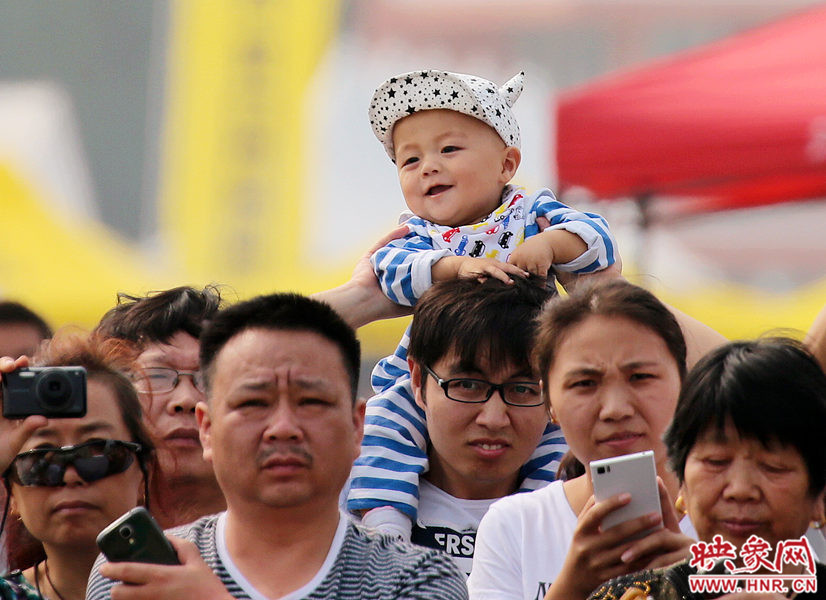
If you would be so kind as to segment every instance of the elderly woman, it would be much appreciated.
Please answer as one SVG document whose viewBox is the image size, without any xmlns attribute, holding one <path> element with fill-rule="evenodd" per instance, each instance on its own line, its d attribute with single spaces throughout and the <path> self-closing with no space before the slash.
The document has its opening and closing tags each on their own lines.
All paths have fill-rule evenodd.
<svg viewBox="0 0 826 600">
<path fill-rule="evenodd" d="M 551 418 L 560 424 L 573 455 L 585 466 L 585 474 L 566 481 L 557 481 L 538 491 L 507 497 L 493 505 L 480 524 L 468 590 L 473 600 L 585 599 L 596 586 L 612 577 L 646 567 L 668 565 L 686 556 L 694 534 L 688 519 L 679 520 L 672 507 L 679 488 L 677 480 L 668 470 L 665 448 L 661 439 L 675 409 L 686 367 L 686 344 L 679 323 L 670 310 L 651 293 L 620 279 L 603 285 L 578 289 L 568 297 L 551 300 L 539 318 L 539 331 L 534 353 L 545 393 L 550 401 Z M 604 530 L 601 525 L 604 518 L 631 500 L 621 495 L 596 503 L 588 467 L 589 461 L 638 452 L 653 449 L 661 486 L 662 514 L 650 514 Z M 635 538 L 658 523 L 665 526 Z"/>
<path fill-rule="evenodd" d="M 0 578 L 0 599 L 80 600 L 84 598 L 88 576 L 97 554 L 96 535 L 111 521 L 146 499 L 150 473 L 155 469 L 153 445 L 142 423 L 140 406 L 135 389 L 124 373 L 130 364 L 116 343 L 97 344 L 82 338 L 58 338 L 53 339 L 40 362 L 44 366 L 84 366 L 88 374 L 86 415 L 80 418 L 47 418 L 33 415 L 22 421 L 0 420 L 0 469 L 10 497 L 10 517 L 21 519 L 26 528 L 43 547 L 38 560 L 23 571 L 15 571 Z M 29 363 L 24 356 L 16 361 L 0 358 L 0 372 L 7 373 Z"/>
<path fill-rule="evenodd" d="M 731 343 L 709 354 L 687 377 L 673 421 L 665 436 L 670 463 L 682 486 L 678 504 L 685 507 L 702 543 L 716 542 L 716 549 L 728 548 L 729 560 L 713 566 L 713 562 L 703 565 L 715 574 L 730 569 L 746 574 L 779 572 L 788 576 L 809 576 L 808 551 L 804 550 L 796 557 L 776 551 L 790 540 L 798 548 L 811 523 L 823 525 L 824 517 L 823 501 L 826 484 L 826 441 L 822 435 L 826 416 L 826 376 L 803 346 L 792 340 L 775 338 L 757 341 Z M 700 599 L 706 597 L 690 590 L 689 579 L 698 569 L 686 560 L 666 569 L 645 571 L 609 581 L 592 594 L 591 599 Z M 826 568 L 816 563 L 817 594 L 800 593 L 799 597 L 826 597 Z M 780 593 L 773 589 L 771 598 L 794 597 L 795 589 Z M 763 561 L 756 561 L 750 551 L 760 547 Z M 791 578 L 784 585 L 793 586 Z"/>
</svg>

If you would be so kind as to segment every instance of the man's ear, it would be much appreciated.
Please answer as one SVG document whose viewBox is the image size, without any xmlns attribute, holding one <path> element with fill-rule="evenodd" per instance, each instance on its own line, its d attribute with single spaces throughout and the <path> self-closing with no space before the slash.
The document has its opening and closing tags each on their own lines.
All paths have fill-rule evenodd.
<svg viewBox="0 0 826 600">
<path fill-rule="evenodd" d="M 195 415 L 199 430 L 199 436 L 203 451 L 203 458 L 207 461 L 211 461 L 212 454 L 211 441 L 211 419 L 209 411 L 209 406 L 205 401 L 200 401 L 196 404 L 195 411 Z"/>
<path fill-rule="evenodd" d="M 554 424 L 558 424 L 554 414 L 553 409 L 547 389 L 542 380 L 540 378 L 540 394 L 544 401 L 547 414 L 550 422 Z"/>
<path fill-rule="evenodd" d="M 423 391 L 423 386 L 424 382 L 423 371 L 419 363 L 412 359 L 408 359 L 408 363 L 411 379 L 411 386 L 416 403 L 422 410 L 426 409 Z"/>
<path fill-rule="evenodd" d="M 508 146 L 503 150 L 502 159 L 502 168 L 500 178 L 501 182 L 503 185 L 509 182 L 515 175 L 521 162 L 521 153 L 519 149 L 513 146 Z"/>
<path fill-rule="evenodd" d="M 366 402 L 362 397 L 355 400 L 352 409 L 352 413 L 354 432 L 355 448 L 354 461 L 360 455 L 362 442 L 364 433 L 364 426 L 366 411 Z"/>
</svg>

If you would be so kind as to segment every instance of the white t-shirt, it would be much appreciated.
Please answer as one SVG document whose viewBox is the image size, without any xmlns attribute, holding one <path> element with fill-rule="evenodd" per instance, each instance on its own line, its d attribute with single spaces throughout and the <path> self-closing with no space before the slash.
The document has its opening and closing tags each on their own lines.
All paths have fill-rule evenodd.
<svg viewBox="0 0 826 600">
<path fill-rule="evenodd" d="M 312 579 L 302 587 L 277 600 L 301 600 L 313 592 L 325 578 L 336 560 L 343 543 L 349 521 L 345 514 L 340 514 L 339 523 L 328 553 L 321 567 Z M 226 545 L 226 511 L 219 516 L 216 531 L 216 540 L 217 552 L 227 571 L 243 591 L 253 600 L 270 600 L 254 588 L 234 563 Z"/>
<path fill-rule="evenodd" d="M 466 575 L 470 574 L 475 545 L 476 534 L 480 521 L 492 504 L 500 499 L 471 500 L 454 497 L 422 478 L 420 482 L 420 492 L 418 518 L 411 535 L 411 541 L 419 545 L 440 550 L 450 555 L 459 567 Z"/>
<path fill-rule="evenodd" d="M 810 527 L 805 534 L 807 539 L 817 558 L 818 562 L 822 563 L 826 562 L 826 534 L 822 528 L 818 529 Z"/>
<path fill-rule="evenodd" d="M 561 481 L 557 481 L 540 490 L 506 497 L 493 504 L 481 522 L 478 531 L 472 571 L 468 584 L 471 600 L 542 600 L 563 566 L 577 523 L 577 517 L 567 500 Z M 695 539 L 696 533 L 687 516 L 680 521 L 680 528 L 684 534 Z"/>
</svg>

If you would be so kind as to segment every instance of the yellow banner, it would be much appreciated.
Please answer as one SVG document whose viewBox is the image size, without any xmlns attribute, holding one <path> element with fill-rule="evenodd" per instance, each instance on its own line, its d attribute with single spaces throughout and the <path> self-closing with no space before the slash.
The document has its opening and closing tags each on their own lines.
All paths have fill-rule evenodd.
<svg viewBox="0 0 826 600">
<path fill-rule="evenodd" d="M 188 283 L 200 286 L 211 278 L 188 275 L 182 280 L 181 273 L 162 269 L 161 265 L 151 265 L 139 252 L 98 222 L 86 219 L 67 220 L 50 208 L 23 177 L 0 161 L 0 253 L 4 258 L 0 263 L 0 295 L 22 301 L 43 314 L 56 326 L 72 323 L 90 327 L 115 303 L 115 293 L 120 290 L 138 294 Z M 773 294 L 722 283 L 705 286 L 688 295 L 677 295 L 666 289 L 653 289 L 660 297 L 733 339 L 753 337 L 778 327 L 793 328 L 798 336 L 808 329 L 815 316 L 826 301 L 826 279 L 787 294 Z M 406 319 L 378 323 L 361 330 L 360 334 L 368 352 L 385 352 L 395 344 Z M 264 291 L 287 288 L 282 284 L 263 281 Z M 337 281 L 328 281 L 306 291 L 321 290 L 341 281 L 345 274 Z M 636 281 L 644 285 L 650 281 Z"/>
<path fill-rule="evenodd" d="M 0 163 L 0 252 L 0 294 L 22 300 L 46 315 L 56 325 L 73 322 L 91 326 L 114 304 L 117 290 L 139 293 L 184 284 L 222 283 L 235 289 L 239 298 L 279 290 L 318 291 L 345 281 L 357 256 L 336 256 L 322 265 L 309 258 L 314 221 L 319 218 L 316 200 L 304 192 L 302 174 L 313 171 L 301 162 L 308 155 L 304 127 L 309 85 L 338 27 L 340 0 L 178 0 L 171 5 L 167 92 L 159 191 L 160 239 L 167 249 L 160 263 L 130 247 L 101 224 L 93 221 L 68 221 L 55 214 L 11 165 Z M 685 297 L 657 289 L 664 299 L 730 337 L 749 337 L 779 325 L 805 331 L 826 300 L 826 281 L 820 281 L 789 294 L 777 295 L 727 284 L 710 284 Z M 405 323 L 399 321 L 378 323 L 359 332 L 369 351 L 380 354 L 392 349 Z"/>
<path fill-rule="evenodd" d="M 74 324 L 89 328 L 95 324 L 103 313 L 115 304 L 117 291 L 141 292 L 172 286 L 174 279 L 169 273 L 149 270 L 133 248 L 99 222 L 87 219 L 70 219 L 52 208 L 37 195 L 32 185 L 8 165 L 0 163 L 0 253 L 4 258 L 0 263 L 0 291 L 3 295 L 23 302 L 44 315 L 55 325 Z"/>
<path fill-rule="evenodd" d="M 312 201 L 302 194 L 304 143 L 303 130 L 305 98 L 311 77 L 337 26 L 339 13 L 338 0 L 181 0 L 172 5 L 167 110 L 160 196 L 162 233 L 190 277 L 229 284 L 243 297 L 276 289 L 297 288 L 311 292 L 325 281 L 313 275 L 316 265 L 307 265 L 305 239 L 311 225 Z"/>
</svg>

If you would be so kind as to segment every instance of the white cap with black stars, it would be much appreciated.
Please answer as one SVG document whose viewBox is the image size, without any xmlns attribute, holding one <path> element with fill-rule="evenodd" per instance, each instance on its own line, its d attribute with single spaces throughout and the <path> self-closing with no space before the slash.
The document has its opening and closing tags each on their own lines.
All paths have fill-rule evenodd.
<svg viewBox="0 0 826 600">
<path fill-rule="evenodd" d="M 437 109 L 453 110 L 476 118 L 491 126 L 508 146 L 520 147 L 521 142 L 519 128 L 511 108 L 522 91 L 524 83 L 524 72 L 519 73 L 501 87 L 485 79 L 470 75 L 434 70 L 424 70 L 397 75 L 384 82 L 374 93 L 368 112 L 371 125 L 376 136 L 384 146 L 391 160 L 395 160 L 392 134 L 394 125 L 397 121 L 418 111 Z"/>
</svg>

